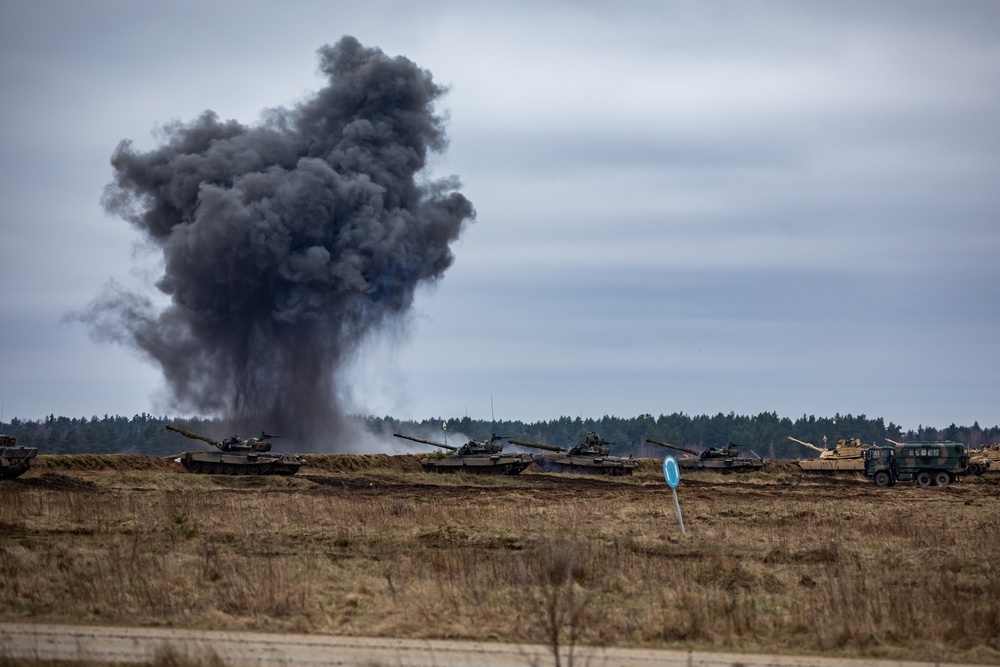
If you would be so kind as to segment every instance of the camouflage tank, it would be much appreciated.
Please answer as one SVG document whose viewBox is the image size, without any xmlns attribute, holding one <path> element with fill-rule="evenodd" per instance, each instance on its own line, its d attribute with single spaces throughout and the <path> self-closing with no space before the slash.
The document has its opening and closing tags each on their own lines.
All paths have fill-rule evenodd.
<svg viewBox="0 0 1000 667">
<path fill-rule="evenodd" d="M 16 439 L 11 436 L 0 434 L 0 479 L 12 479 L 20 476 L 30 468 L 32 459 L 37 455 L 37 448 L 16 445 Z"/>
<path fill-rule="evenodd" d="M 272 444 L 266 441 L 274 437 L 262 432 L 260 437 L 243 439 L 236 435 L 221 441 L 217 441 L 205 436 L 168 424 L 165 428 L 189 438 L 203 441 L 217 448 L 219 452 L 196 451 L 182 453 L 178 460 L 187 471 L 200 474 L 243 475 L 293 475 L 307 462 L 300 456 L 288 453 L 270 452 Z"/>
<path fill-rule="evenodd" d="M 860 439 L 845 440 L 841 438 L 833 449 L 822 448 L 789 436 L 789 440 L 813 450 L 819 452 L 819 458 L 799 460 L 798 465 L 803 471 L 825 473 L 850 472 L 864 472 L 865 468 L 864 452 L 870 447 L 862 444 Z M 826 441 L 824 436 L 824 446 Z"/>
<path fill-rule="evenodd" d="M 613 476 L 632 475 L 634 470 L 640 465 L 631 455 L 627 457 L 610 456 L 610 444 L 591 431 L 584 443 L 568 449 L 560 447 L 515 440 L 510 440 L 511 444 L 544 450 L 553 453 L 536 456 L 535 461 L 541 469 L 547 472 L 609 475 Z"/>
<path fill-rule="evenodd" d="M 454 453 L 441 456 L 427 456 L 419 461 L 425 471 L 440 473 L 460 472 L 472 474 L 517 475 L 533 463 L 535 458 L 530 455 L 503 452 L 503 445 L 499 440 L 504 439 L 495 435 L 488 441 L 477 441 L 471 440 L 460 446 L 454 446 L 396 433 L 396 437 L 451 451 Z"/>
<path fill-rule="evenodd" d="M 699 452 L 686 448 L 646 438 L 646 442 L 697 456 L 697 458 L 682 458 L 677 461 L 679 467 L 688 470 L 703 470 L 716 471 L 725 474 L 733 472 L 750 472 L 762 469 L 764 465 L 764 460 L 760 458 L 752 458 L 740 457 L 738 450 L 732 442 L 728 448 L 710 447 Z"/>
</svg>

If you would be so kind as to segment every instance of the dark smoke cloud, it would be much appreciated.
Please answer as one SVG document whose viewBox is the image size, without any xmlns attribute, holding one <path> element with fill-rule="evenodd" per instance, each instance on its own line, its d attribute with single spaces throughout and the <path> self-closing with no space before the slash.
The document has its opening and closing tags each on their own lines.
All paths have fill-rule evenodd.
<svg viewBox="0 0 1000 667">
<path fill-rule="evenodd" d="M 294 108 L 271 110 L 260 126 L 248 127 L 206 111 L 194 122 L 168 124 L 163 145 L 143 154 L 122 140 L 111 159 L 115 174 L 101 201 L 107 210 L 133 223 L 163 256 L 165 270 L 156 287 L 169 297 L 169 305 L 158 311 L 147 298 L 112 286 L 82 315 L 97 336 L 134 346 L 161 366 L 172 395 L 174 408 L 224 417 L 235 428 L 277 430 L 296 437 L 302 447 L 328 448 L 343 422 L 334 387 L 338 369 L 367 334 L 398 319 L 411 305 L 417 284 L 438 279 L 454 260 L 449 245 L 476 214 L 454 179 L 430 182 L 417 179 L 430 152 L 446 149 L 443 117 L 434 113 L 434 101 L 445 92 L 429 74 L 404 57 L 390 58 L 377 48 L 367 48 L 346 36 L 335 45 L 319 48 L 320 69 L 330 80 L 316 95 Z"/>
</svg>

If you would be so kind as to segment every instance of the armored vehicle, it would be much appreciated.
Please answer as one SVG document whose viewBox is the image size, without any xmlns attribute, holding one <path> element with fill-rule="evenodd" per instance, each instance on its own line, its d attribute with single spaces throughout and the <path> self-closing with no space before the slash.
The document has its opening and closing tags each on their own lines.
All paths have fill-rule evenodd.
<svg viewBox="0 0 1000 667">
<path fill-rule="evenodd" d="M 203 441 L 217 448 L 219 452 L 196 451 L 182 453 L 178 460 L 187 471 L 202 474 L 243 475 L 293 475 L 307 462 L 300 456 L 287 453 L 271 452 L 271 443 L 266 441 L 274 437 L 263 432 L 260 437 L 243 439 L 236 435 L 220 441 L 168 424 L 165 428 L 189 438 Z"/>
<path fill-rule="evenodd" d="M 454 446 L 396 433 L 396 437 L 451 451 L 452 453 L 439 456 L 431 455 L 423 458 L 419 461 L 425 471 L 438 473 L 461 472 L 475 474 L 508 475 L 516 475 L 520 473 L 534 462 L 534 457 L 527 454 L 503 453 L 502 437 L 494 435 L 489 441 L 479 441 L 471 440 L 460 446 Z"/>
<path fill-rule="evenodd" d="M 31 461 L 37 454 L 37 448 L 31 447 L 17 446 L 15 437 L 0 434 L 0 479 L 12 479 L 21 475 L 30 468 Z"/>
<path fill-rule="evenodd" d="M 980 476 L 991 470 L 996 471 L 1000 471 L 1000 445 L 994 444 L 990 445 L 984 445 L 977 449 L 973 449 L 967 450 L 970 457 L 970 474 Z"/>
<path fill-rule="evenodd" d="M 841 438 L 833 449 L 825 449 L 825 440 L 822 448 L 789 436 L 789 440 L 818 452 L 820 457 L 813 459 L 798 460 L 798 466 L 804 471 L 825 473 L 848 472 L 863 472 L 865 467 L 863 453 L 869 446 L 863 445 L 859 439 L 845 440 Z"/>
<path fill-rule="evenodd" d="M 697 458 L 682 458 L 677 460 L 678 466 L 683 469 L 716 471 L 725 474 L 733 472 L 749 472 L 759 470 L 764 467 L 764 460 L 760 458 L 754 458 L 740 457 L 738 450 L 731 442 L 728 448 L 710 447 L 699 452 L 687 448 L 666 443 L 651 439 L 645 439 L 649 443 L 691 454 Z"/>
<path fill-rule="evenodd" d="M 584 443 L 568 448 L 515 440 L 509 440 L 511 444 L 544 450 L 552 453 L 534 457 L 535 462 L 546 472 L 609 475 L 613 476 L 632 475 L 634 470 L 640 465 L 631 455 L 627 457 L 610 456 L 610 444 L 592 432 L 587 435 Z"/>
<path fill-rule="evenodd" d="M 920 486 L 926 487 L 931 485 L 944 486 L 954 481 L 957 477 L 969 473 L 969 456 L 963 444 L 951 442 L 915 443 L 896 443 L 890 440 L 891 445 L 870 447 L 864 454 L 865 467 L 864 474 L 881 487 L 892 486 L 898 481 L 914 481 Z"/>
</svg>

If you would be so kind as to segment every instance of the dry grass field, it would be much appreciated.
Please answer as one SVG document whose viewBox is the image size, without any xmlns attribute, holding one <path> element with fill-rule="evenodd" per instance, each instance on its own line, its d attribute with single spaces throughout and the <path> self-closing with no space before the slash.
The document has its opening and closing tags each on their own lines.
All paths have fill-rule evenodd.
<svg viewBox="0 0 1000 667">
<path fill-rule="evenodd" d="M 328 455 L 308 457 L 311 464 L 294 477 L 223 477 L 186 474 L 172 462 L 137 456 L 40 456 L 29 474 L 0 484 L 0 620 L 303 632 L 422 638 L 460 638 L 567 645 L 606 645 L 737 650 L 1000 664 L 1000 476 L 969 480 L 944 488 L 878 487 L 858 477 L 803 476 L 789 463 L 773 463 L 762 473 L 725 476 L 714 473 L 685 473 L 678 492 L 687 535 L 682 538 L 669 489 L 660 476 L 659 461 L 647 461 L 633 478 L 562 476 L 529 471 L 511 478 L 424 474 L 413 457 Z"/>
</svg>

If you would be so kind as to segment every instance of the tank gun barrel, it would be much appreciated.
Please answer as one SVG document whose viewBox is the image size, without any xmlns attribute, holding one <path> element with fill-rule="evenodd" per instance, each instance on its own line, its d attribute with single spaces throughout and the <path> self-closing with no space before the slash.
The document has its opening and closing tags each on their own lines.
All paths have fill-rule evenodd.
<svg viewBox="0 0 1000 667">
<path fill-rule="evenodd" d="M 895 446 L 901 446 L 904 444 L 888 438 L 884 438 L 886 441 Z"/>
<path fill-rule="evenodd" d="M 431 446 L 457 451 L 459 447 L 449 445 L 435 442 L 411 436 L 395 433 L 394 436 L 400 438 L 409 440 Z"/>
<path fill-rule="evenodd" d="M 788 435 L 789 440 L 796 443 L 818 452 L 823 452 L 827 450 L 825 450 L 810 443 L 802 441 Z"/>
<path fill-rule="evenodd" d="M 673 449 L 684 452 L 694 455 L 699 455 L 696 451 L 679 446 L 673 445 L 655 440 L 646 438 L 646 442 L 668 448 Z"/>
<path fill-rule="evenodd" d="M 188 438 L 203 441 L 213 446 L 217 447 L 221 446 L 219 442 L 210 438 L 167 423 L 164 427 L 168 430 L 176 432 Z"/>
<path fill-rule="evenodd" d="M 540 449 L 548 451 L 557 452 L 565 451 L 562 447 L 547 445 L 516 440 L 509 440 L 510 444 L 526 447 Z"/>
</svg>

